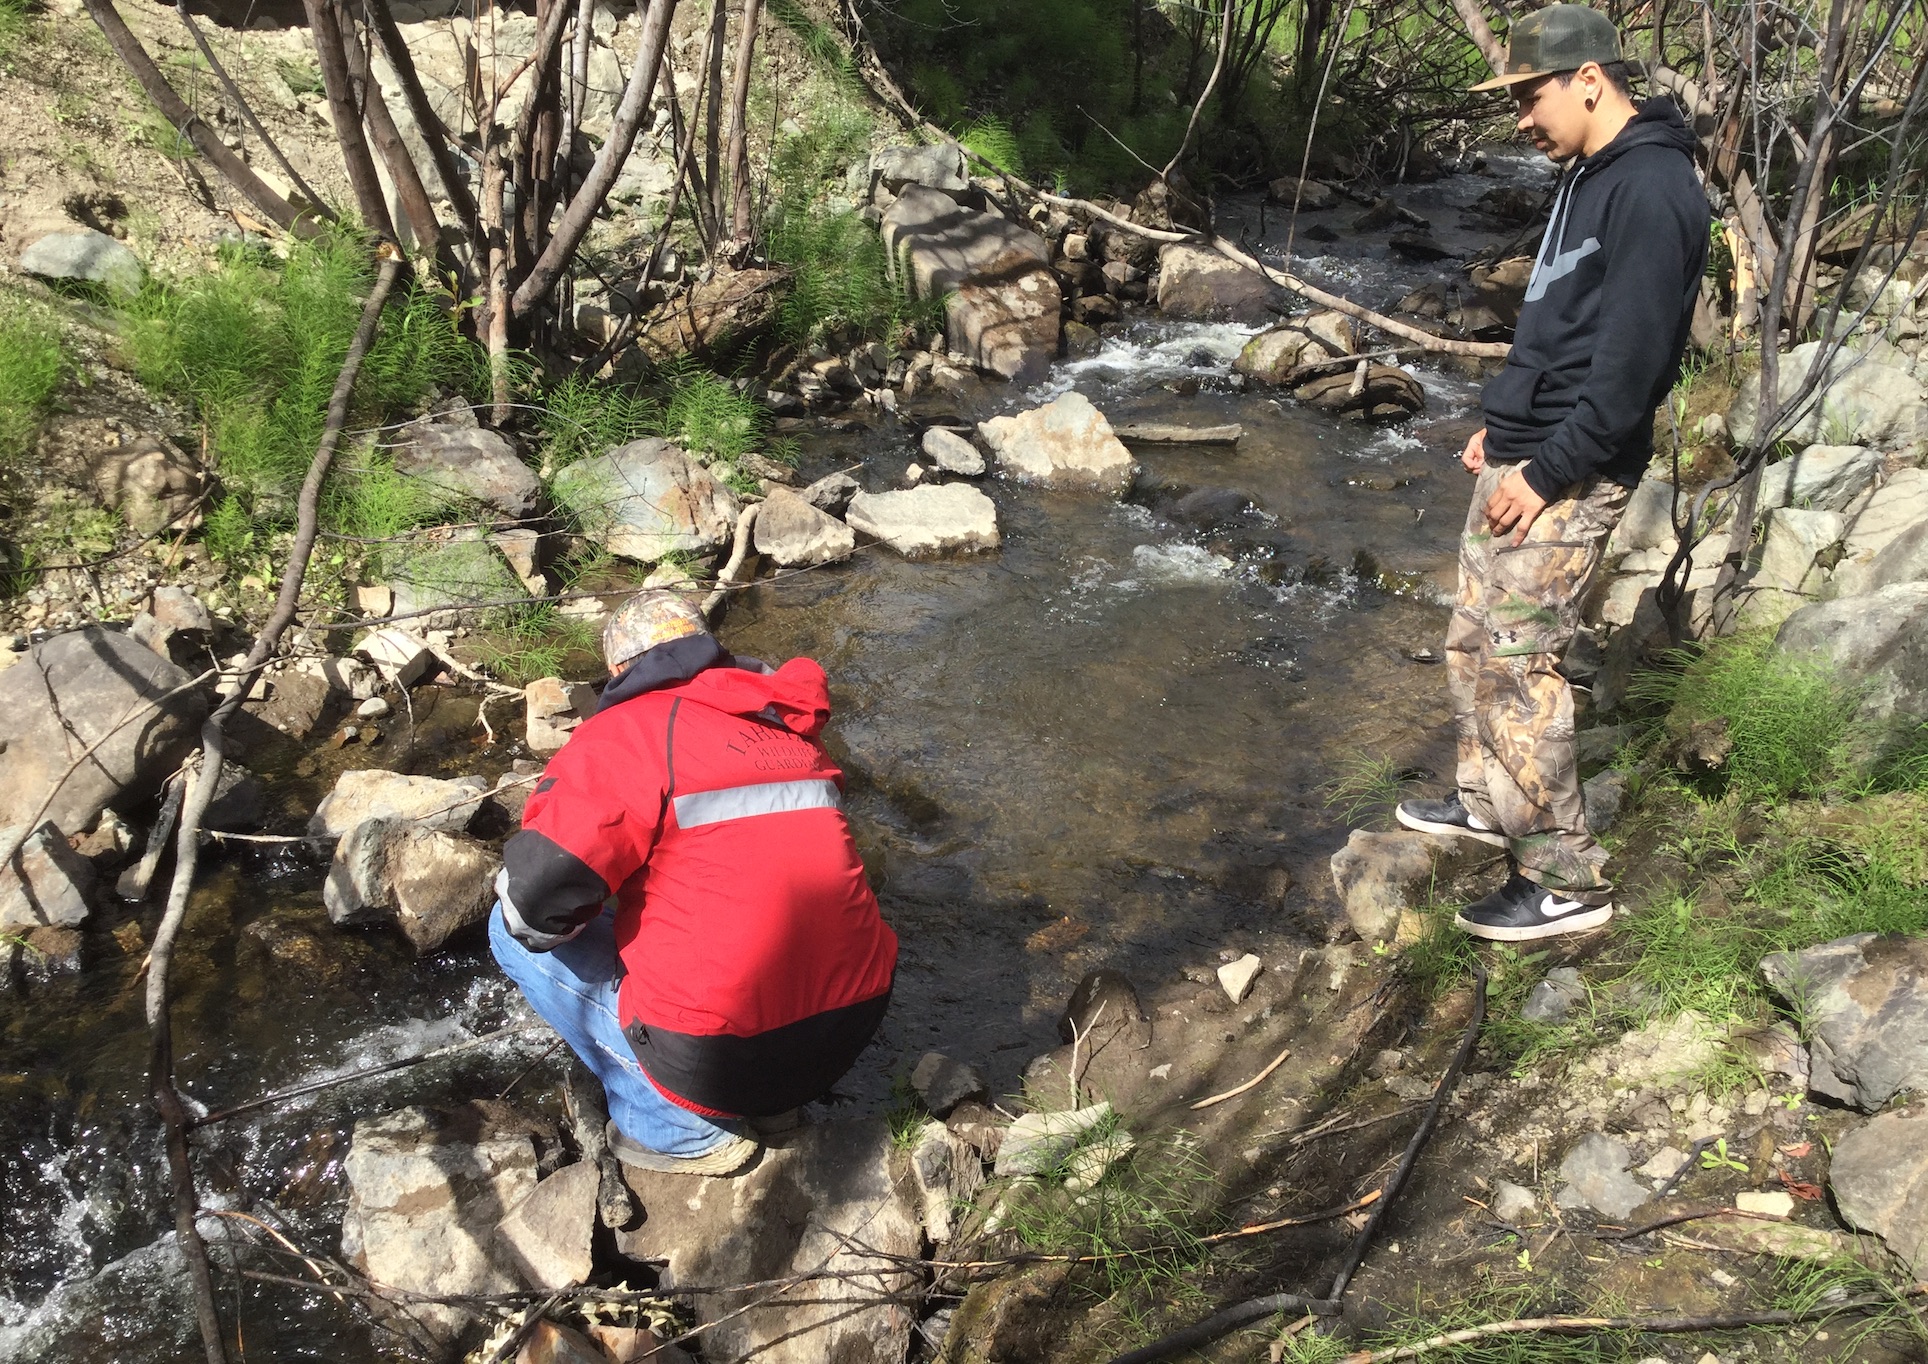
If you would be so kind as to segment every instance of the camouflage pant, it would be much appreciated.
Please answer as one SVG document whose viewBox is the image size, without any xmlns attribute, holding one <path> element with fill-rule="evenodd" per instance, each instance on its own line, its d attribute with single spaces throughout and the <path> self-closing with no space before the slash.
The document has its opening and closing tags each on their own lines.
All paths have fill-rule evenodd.
<svg viewBox="0 0 1928 1364">
<path fill-rule="evenodd" d="M 1521 873 L 1541 884 L 1579 894 L 1611 890 L 1603 871 L 1606 854 L 1586 828 L 1575 756 L 1572 692 L 1557 666 L 1570 643 L 1609 534 L 1627 503 L 1631 490 L 1597 479 L 1576 485 L 1545 507 L 1521 546 L 1491 532 L 1483 509 L 1511 464 L 1486 467 L 1477 479 L 1461 544 L 1458 596 L 1446 643 L 1449 681 L 1455 711 L 1458 786 L 1467 809 L 1505 834 Z"/>
</svg>

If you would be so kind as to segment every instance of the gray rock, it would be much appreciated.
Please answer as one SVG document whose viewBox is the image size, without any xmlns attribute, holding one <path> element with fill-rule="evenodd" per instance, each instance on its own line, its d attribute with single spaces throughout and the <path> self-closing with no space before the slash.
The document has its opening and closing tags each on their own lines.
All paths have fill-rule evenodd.
<svg viewBox="0 0 1928 1364">
<path fill-rule="evenodd" d="M 391 452 L 395 468 L 441 493 L 481 502 L 517 520 L 530 515 L 537 509 L 541 489 L 536 473 L 520 460 L 512 443 L 498 432 L 473 426 L 418 424 L 407 429 L 408 439 Z"/>
<path fill-rule="evenodd" d="M 901 195 L 908 186 L 921 186 L 940 191 L 957 192 L 969 190 L 970 184 L 961 151 L 953 144 L 919 146 L 895 146 L 882 148 L 872 154 L 869 167 L 877 183 L 892 195 Z"/>
<path fill-rule="evenodd" d="M 87 894 L 96 880 L 92 862 L 72 850 L 61 831 L 49 821 L 28 832 L 19 826 L 0 829 L 0 849 L 11 848 L 18 837 L 21 841 L 4 867 L 0 867 L 0 934 L 19 934 L 42 926 L 75 927 L 85 922 L 91 912 Z"/>
<path fill-rule="evenodd" d="M 1810 1049 L 1810 1089 L 1873 1112 L 1903 1089 L 1928 1090 L 1928 939 L 1862 934 L 1798 951 L 1772 954 L 1762 961 L 1761 970 L 1769 985 L 1801 1017 Z"/>
<path fill-rule="evenodd" d="M 427 643 L 409 630 L 394 625 L 369 632 L 355 644 L 356 652 L 367 658 L 384 679 L 407 691 L 440 666 L 440 660 Z"/>
<path fill-rule="evenodd" d="M 225 832 L 239 832 L 259 829 L 266 823 L 269 807 L 266 789 L 260 778 L 241 765 L 225 759 L 213 796 L 202 820 L 204 828 Z"/>
<path fill-rule="evenodd" d="M 1260 333 L 1245 344 L 1233 365 L 1234 371 L 1260 382 L 1275 385 L 1285 384 L 1299 365 L 1325 360 L 1347 352 L 1334 349 L 1300 322 L 1296 320 Z"/>
<path fill-rule="evenodd" d="M 1902 367 L 1843 348 L 1830 363 L 1822 398 L 1783 438 L 1808 443 L 1821 441 L 1823 431 L 1848 443 L 1882 449 L 1916 450 L 1924 439 L 1923 386 Z M 1794 347 L 1779 358 L 1778 378 L 1781 404 L 1791 402 L 1825 343 L 1816 340 Z M 1744 384 L 1727 417 L 1737 445 L 1751 440 L 1759 413 L 1759 383 Z"/>
<path fill-rule="evenodd" d="M 1565 1021 L 1574 1007 L 1586 1002 L 1588 994 L 1577 970 L 1571 967 L 1555 967 L 1534 986 L 1521 1010 L 1521 1019 L 1538 1024 L 1557 1024 Z"/>
<path fill-rule="evenodd" d="M 1295 205 L 1302 211 L 1321 211 L 1334 207 L 1337 202 L 1336 191 L 1319 181 L 1287 175 L 1270 181 L 1266 195 L 1271 203 L 1289 208 Z"/>
<path fill-rule="evenodd" d="M 889 1129 L 880 1118 L 809 1124 L 787 1138 L 772 1140 L 754 1169 L 729 1180 L 704 1180 L 623 1170 L 648 1215 L 639 1229 L 617 1233 L 617 1251 L 633 1259 L 662 1259 L 665 1286 L 748 1284 L 819 1269 L 852 1276 L 816 1282 L 807 1297 L 770 1299 L 767 1290 L 701 1295 L 693 1304 L 699 1323 L 715 1323 L 703 1336 L 705 1358 L 776 1364 L 902 1364 L 919 1301 L 914 1272 L 875 1254 L 916 1257 L 921 1247 L 920 1197 L 911 1177 L 896 1175 Z"/>
<path fill-rule="evenodd" d="M 906 557 L 921 558 L 956 552 L 972 552 L 994 549 L 1000 544 L 995 505 L 982 491 L 965 484 L 932 484 L 905 490 L 875 494 L 857 492 L 848 507 L 848 524 L 854 529 L 886 543 Z"/>
<path fill-rule="evenodd" d="M 1878 1235 L 1895 1255 L 1909 1265 L 1916 1277 L 1928 1276 L 1928 1110 L 1917 1104 L 1912 1109 L 1883 1113 L 1837 1140 L 1831 1156 L 1829 1182 L 1842 1216 L 1852 1226 Z"/>
<path fill-rule="evenodd" d="M 47 820 L 64 829 L 89 829 L 105 807 L 128 809 L 152 797 L 195 745 L 208 702 L 201 689 L 183 690 L 191 675 L 130 637 L 96 626 L 44 640 L 0 676 L 0 752 L 5 752 L 5 781 L 0 784 L 0 826 Z"/>
<path fill-rule="evenodd" d="M 343 1168 L 350 1194 L 342 1225 L 342 1256 L 378 1283 L 417 1293 L 446 1296 L 519 1292 L 523 1288 L 513 1264 L 494 1236 L 504 1211 L 521 1203 L 537 1186 L 537 1156 L 531 1136 L 479 1104 L 444 1115 L 413 1107 L 357 1122 Z M 426 1329 L 433 1343 L 445 1348 L 477 1319 L 465 1309 L 439 1304 L 409 1302 L 404 1309 Z"/>
<path fill-rule="evenodd" d="M 204 520 L 200 505 L 210 477 L 198 461 L 168 441 L 146 435 L 98 453 L 90 462 L 90 479 L 103 504 L 118 511 L 131 529 L 147 536 L 165 530 L 183 531 L 198 528 Z"/>
<path fill-rule="evenodd" d="M 452 937 L 485 921 L 494 899 L 493 882 L 500 860 L 490 848 L 475 840 L 387 817 L 361 822 L 338 842 L 322 893 L 331 921 L 342 924 L 388 921 L 401 931 L 420 957 L 434 953 Z"/>
<path fill-rule="evenodd" d="M 1764 518 L 1764 531 L 1753 581 L 1812 596 L 1818 593 L 1826 579 L 1826 570 L 1816 566 L 1816 558 L 1841 539 L 1845 526 L 1842 514 L 1832 511 L 1782 507 L 1769 510 Z"/>
<path fill-rule="evenodd" d="M 128 626 L 128 634 L 161 656 L 185 667 L 198 663 L 204 667 L 213 631 L 213 621 L 207 609 L 186 589 L 176 586 L 164 586 L 155 589 L 149 610 L 138 613 Z"/>
<path fill-rule="evenodd" d="M 1865 683 L 1857 716 L 1869 724 L 1928 720 L 1928 582 L 1896 584 L 1861 596 L 1813 603 L 1791 614 L 1776 635 L 1775 651 L 1795 657 L 1811 658 L 1837 669 L 1847 680 Z"/>
<path fill-rule="evenodd" d="M 1354 930 L 1367 944 L 1388 941 L 1395 935 L 1401 914 L 1420 905 L 1436 880 L 1446 879 L 1476 854 L 1469 851 L 1466 841 L 1412 831 L 1380 832 L 1357 830 L 1350 835 L 1347 846 L 1332 856 L 1330 863 L 1334 885 Z"/>
<path fill-rule="evenodd" d="M 1666 548 L 1670 551 L 1676 541 L 1672 517 L 1675 490 L 1669 478 L 1646 477 L 1637 485 L 1612 535 L 1608 552 L 1609 557 L 1634 551 Z"/>
<path fill-rule="evenodd" d="M 1894 538 L 1868 560 L 1843 561 L 1829 579 L 1829 594 L 1836 597 L 1854 596 L 1899 584 L 1928 581 L 1928 518 Z"/>
<path fill-rule="evenodd" d="M 924 433 L 920 445 L 922 452 L 935 467 L 946 472 L 968 477 L 981 476 L 986 470 L 985 458 L 967 438 L 945 428 L 932 426 Z"/>
<path fill-rule="evenodd" d="M 1625 772 L 1607 769 L 1586 780 L 1582 786 L 1583 809 L 1587 828 L 1596 835 L 1606 832 L 1617 822 L 1630 795 L 1630 775 Z"/>
<path fill-rule="evenodd" d="M 524 689 L 525 709 L 525 740 L 532 752 L 548 755 L 561 749 L 576 726 L 595 713 L 599 698 L 588 684 L 570 684 L 558 677 L 536 679 Z"/>
<path fill-rule="evenodd" d="M 952 1238 L 954 1210 L 969 1202 L 983 1184 L 983 1168 L 975 1148 L 963 1139 L 951 1134 L 942 1122 L 930 1122 L 920 1130 L 910 1157 L 911 1173 L 921 1196 L 923 1220 L 927 1234 L 934 1243 L 943 1244 Z"/>
<path fill-rule="evenodd" d="M 978 431 L 997 457 L 1001 470 L 1018 480 L 1053 487 L 1089 488 L 1120 498 L 1129 487 L 1137 468 L 1132 456 L 1104 416 L 1083 395 L 1072 390 L 1045 405 L 1018 414 L 993 418 L 980 424 Z"/>
<path fill-rule="evenodd" d="M 449 831 L 465 830 L 476 814 L 480 797 L 490 789 L 486 778 L 475 776 L 450 780 L 406 774 L 379 769 L 343 771 L 330 795 L 324 798 L 309 821 L 309 832 L 314 835 L 340 837 L 369 819 L 399 819 L 431 829 Z"/>
<path fill-rule="evenodd" d="M 895 273 L 901 260 L 908 267 L 910 291 L 919 298 L 946 298 L 946 337 L 950 349 L 979 367 L 1020 383 L 1041 379 L 1057 353 L 1062 292 L 1049 267 L 1049 250 L 1043 238 L 1001 217 L 961 207 L 946 194 L 923 186 L 908 185 L 884 214 L 879 228 Z"/>
<path fill-rule="evenodd" d="M 1836 446 L 1815 444 L 1763 470 L 1757 502 L 1761 509 L 1788 507 L 1841 511 L 1872 484 L 1883 463 L 1880 453 L 1862 446 Z"/>
<path fill-rule="evenodd" d="M 861 486 L 855 479 L 844 473 L 833 473 L 817 480 L 803 489 L 800 494 L 804 500 L 819 510 L 834 516 L 843 514 L 852 497 L 861 490 Z"/>
<path fill-rule="evenodd" d="M 1084 1108 L 1046 1113 L 1028 1113 L 1021 1116 L 1005 1130 L 996 1158 L 995 1173 L 1001 1177 L 1019 1175 L 1044 1175 L 1058 1169 L 1092 1130 L 1113 1116 L 1113 1107 L 1108 1101 Z"/>
<path fill-rule="evenodd" d="M 1256 272 L 1247 269 L 1209 248 L 1174 242 L 1159 251 L 1159 273 L 1156 299 L 1159 310 L 1167 316 L 1199 320 L 1225 320 L 1255 323 L 1271 320 L 1274 307 L 1283 303 L 1284 292 Z"/>
<path fill-rule="evenodd" d="M 1490 1206 L 1494 1215 L 1502 1221 L 1516 1225 L 1538 1217 L 1538 1202 L 1534 1194 L 1523 1186 L 1502 1179 L 1495 1182 Z"/>
<path fill-rule="evenodd" d="M 1561 1208 L 1590 1208 L 1610 1219 L 1626 1219 L 1651 1193 L 1629 1173 L 1630 1153 L 1625 1143 L 1603 1133 L 1590 1133 L 1580 1139 L 1562 1162 L 1560 1173 L 1565 1185 L 1555 1198 Z"/>
<path fill-rule="evenodd" d="M 585 1283 L 594 1269 L 590 1242 L 596 1222 L 600 1169 L 594 1161 L 585 1160 L 566 1166 L 545 1178 L 499 1223 L 495 1236 L 530 1288 L 551 1292 Z"/>
<path fill-rule="evenodd" d="M 115 239 L 93 229 L 53 233 L 39 238 L 20 256 L 20 270 L 41 278 L 96 283 L 124 296 L 138 293 L 145 280 L 145 270 L 136 254 Z"/>
<path fill-rule="evenodd" d="M 674 552 L 703 553 L 729 544 L 739 505 L 728 489 L 678 447 L 653 437 L 614 448 L 603 456 L 572 464 L 556 474 L 551 487 L 558 502 L 577 517 L 584 533 L 616 555 L 651 564 Z"/>
<path fill-rule="evenodd" d="M 911 1083 L 932 1116 L 941 1119 L 947 1117 L 960 1104 L 968 1100 L 983 1101 L 988 1098 L 988 1085 L 982 1073 L 974 1066 L 954 1060 L 937 1052 L 924 1054 L 912 1074 Z"/>
<path fill-rule="evenodd" d="M 431 612 L 422 618 L 428 629 L 449 628 L 477 615 L 445 609 L 511 602 L 525 596 L 525 587 L 479 527 L 455 527 L 413 531 L 403 546 L 386 556 L 387 584 L 392 591 L 395 615 Z"/>
<path fill-rule="evenodd" d="M 753 548 L 782 567 L 807 567 L 840 561 L 855 551 L 855 534 L 847 524 L 810 504 L 801 496 L 787 488 L 773 487 L 760 507 L 753 533 Z"/>
<path fill-rule="evenodd" d="M 1262 960 L 1255 954 L 1247 953 L 1234 961 L 1221 965 L 1216 972 L 1219 984 L 1233 1004 L 1242 1003 L 1262 969 Z"/>
<path fill-rule="evenodd" d="M 248 713 L 292 738 L 304 739 L 313 731 L 330 701 L 332 690 L 325 679 L 315 674 L 291 668 L 283 668 L 257 684 L 265 689 L 265 696 L 249 699 L 245 704 Z"/>
</svg>

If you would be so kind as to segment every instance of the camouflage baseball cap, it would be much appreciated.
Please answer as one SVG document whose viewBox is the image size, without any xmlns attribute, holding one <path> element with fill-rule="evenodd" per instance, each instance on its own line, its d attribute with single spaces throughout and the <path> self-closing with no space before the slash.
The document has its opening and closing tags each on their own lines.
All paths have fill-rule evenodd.
<svg viewBox="0 0 1928 1364">
<path fill-rule="evenodd" d="M 603 631 L 603 654 L 606 662 L 612 669 L 626 663 L 650 649 L 680 638 L 709 632 L 707 623 L 699 607 L 683 595 L 667 590 L 646 590 L 628 598 L 608 618 Z"/>
<path fill-rule="evenodd" d="M 1509 29 L 1504 73 L 1469 87 L 1474 91 L 1491 90 L 1561 72 L 1574 71 L 1591 61 L 1603 65 L 1623 60 L 1618 32 L 1609 17 L 1582 4 L 1553 4 L 1519 18 Z"/>
</svg>

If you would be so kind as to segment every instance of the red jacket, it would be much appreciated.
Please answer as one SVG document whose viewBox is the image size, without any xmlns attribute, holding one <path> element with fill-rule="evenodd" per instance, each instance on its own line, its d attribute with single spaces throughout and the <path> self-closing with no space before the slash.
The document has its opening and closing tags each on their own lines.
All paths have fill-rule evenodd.
<svg viewBox="0 0 1928 1364">
<path fill-rule="evenodd" d="M 882 1019 L 892 984 L 897 943 L 879 913 L 841 808 L 843 777 L 816 739 L 830 712 L 825 675 L 814 661 L 798 658 L 771 673 L 736 664 L 706 635 L 654 648 L 608 686 L 599 709 L 549 762 L 504 853 L 504 920 L 525 946 L 544 951 L 567 939 L 617 895 L 616 939 L 625 973 L 619 988 L 619 1015 L 644 1070 L 665 1096 L 711 1115 L 765 1115 L 817 1098 L 848 1070 Z"/>
</svg>

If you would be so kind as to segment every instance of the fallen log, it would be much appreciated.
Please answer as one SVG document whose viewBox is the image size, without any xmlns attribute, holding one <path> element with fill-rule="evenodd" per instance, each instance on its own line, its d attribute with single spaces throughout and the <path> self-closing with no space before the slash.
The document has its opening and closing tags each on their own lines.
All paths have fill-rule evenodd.
<svg viewBox="0 0 1928 1364">
<path fill-rule="evenodd" d="M 1237 424 L 1197 427 L 1158 423 L 1127 423 L 1114 427 L 1115 433 L 1124 441 L 1149 444 L 1235 445 L 1242 437 L 1242 426 Z"/>
</svg>

